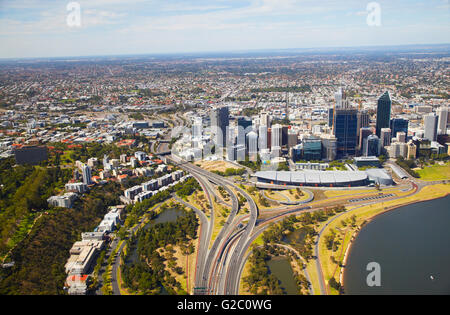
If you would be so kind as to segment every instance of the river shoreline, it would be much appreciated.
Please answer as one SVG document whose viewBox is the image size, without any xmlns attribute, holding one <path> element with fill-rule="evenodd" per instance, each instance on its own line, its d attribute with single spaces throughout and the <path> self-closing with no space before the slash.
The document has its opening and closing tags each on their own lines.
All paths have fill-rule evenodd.
<svg viewBox="0 0 450 315">
<path fill-rule="evenodd" d="M 446 195 L 436 198 L 426 199 L 417 201 L 409 202 L 390 207 L 382 211 L 367 219 L 365 224 L 361 226 L 361 228 L 355 231 L 348 245 L 344 255 L 344 259 L 342 263 L 341 274 L 342 279 L 340 279 L 341 287 L 340 294 L 344 294 L 341 292 L 345 291 L 344 276 L 346 266 L 348 258 L 351 252 L 353 243 L 357 238 L 359 234 L 366 225 L 371 222 L 377 217 L 379 216 L 395 210 L 399 208 L 408 206 L 409 205 L 416 204 L 442 199 L 448 197 L 450 193 L 447 193 Z"/>
</svg>

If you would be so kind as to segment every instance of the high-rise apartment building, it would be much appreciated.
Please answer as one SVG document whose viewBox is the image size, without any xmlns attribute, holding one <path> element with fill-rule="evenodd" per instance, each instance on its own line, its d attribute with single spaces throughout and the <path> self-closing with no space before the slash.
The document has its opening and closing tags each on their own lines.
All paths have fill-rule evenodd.
<svg viewBox="0 0 450 315">
<path fill-rule="evenodd" d="M 82 171 L 83 183 L 87 185 L 93 184 L 92 183 L 91 177 L 92 179 L 91 168 L 87 165 L 83 165 L 82 167 Z"/>
</svg>

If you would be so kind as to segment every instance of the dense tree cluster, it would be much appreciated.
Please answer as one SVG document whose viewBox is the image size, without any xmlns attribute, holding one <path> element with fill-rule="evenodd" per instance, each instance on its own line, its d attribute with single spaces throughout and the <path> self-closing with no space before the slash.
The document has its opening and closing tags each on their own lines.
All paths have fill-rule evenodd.
<svg viewBox="0 0 450 315">
<path fill-rule="evenodd" d="M 283 294 L 283 291 L 279 284 L 279 280 L 274 276 L 276 275 L 271 274 L 266 262 L 271 259 L 267 248 L 254 248 L 251 256 L 249 259 L 251 266 L 249 275 L 243 279 L 244 283 L 248 286 L 250 293 L 254 294 L 271 295 L 278 295 Z"/>
<path fill-rule="evenodd" d="M 214 171 L 212 172 L 221 176 L 238 176 L 242 175 L 247 171 L 244 169 L 238 169 L 232 168 L 228 168 L 224 171 L 226 172 L 218 171 Z"/>
<path fill-rule="evenodd" d="M 46 211 L 36 222 L 28 236 L 14 248 L 11 257 L 15 264 L 13 268 L 7 269 L 0 269 L 0 294 L 64 294 L 63 287 L 66 276 L 64 266 L 69 256 L 69 250 L 75 241 L 79 240 L 82 232 L 91 231 L 99 224 L 108 207 L 118 203 L 119 187 L 113 184 L 109 184 L 102 187 L 92 189 L 90 193 L 85 194 L 82 199 L 76 202 L 73 209 L 55 209 Z"/>
<path fill-rule="evenodd" d="M 62 189 L 71 175 L 71 170 L 56 168 L 47 168 L 28 166 L 18 166 L 12 167 L 13 164 L 12 160 L 2 160 L 0 163 L 0 230 L 0 256 L 2 256 L 21 238 L 14 235 L 22 221 L 28 219 L 36 214 L 48 209 L 47 199 L 58 189 Z"/>
<path fill-rule="evenodd" d="M 195 191 L 201 191 L 202 189 L 198 182 L 197 182 L 195 178 L 191 177 L 186 181 L 177 185 L 175 185 L 173 189 L 177 191 L 177 195 L 181 198 L 189 196 Z"/>
<path fill-rule="evenodd" d="M 163 288 L 170 294 L 184 294 L 185 292 L 181 290 L 181 285 L 166 269 L 164 264 L 165 258 L 161 256 L 157 250 L 161 248 L 169 248 L 169 253 L 172 245 L 184 245 L 197 238 L 198 219 L 193 211 L 189 211 L 186 216 L 181 216 L 174 222 L 160 223 L 138 232 L 137 236 L 130 240 L 130 245 L 137 242 L 137 247 L 138 259 L 134 263 L 121 265 L 124 284 L 129 288 L 135 291 L 145 294 L 159 294 Z M 186 251 L 188 253 L 192 252 L 193 247 L 187 246 Z M 126 261 L 130 257 L 124 257 Z"/>
<path fill-rule="evenodd" d="M 406 171 L 412 176 L 416 178 L 419 178 L 420 176 L 417 172 L 412 169 L 413 168 L 417 167 L 417 166 L 414 161 L 415 160 L 406 160 L 402 157 L 399 157 L 396 162 L 396 163 Z"/>
</svg>

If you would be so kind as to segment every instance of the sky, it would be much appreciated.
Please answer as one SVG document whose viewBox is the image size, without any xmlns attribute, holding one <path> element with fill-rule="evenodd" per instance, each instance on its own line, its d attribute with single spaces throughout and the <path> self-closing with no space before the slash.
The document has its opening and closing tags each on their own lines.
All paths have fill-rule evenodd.
<svg viewBox="0 0 450 315">
<path fill-rule="evenodd" d="M 171 53 L 220 52 L 271 49 L 285 49 L 370 46 L 450 43 L 450 9 L 449 0 L 385 0 L 374 1 L 348 0 L 126 0 L 0 0 L 0 58 L 17 58 Z"/>
</svg>

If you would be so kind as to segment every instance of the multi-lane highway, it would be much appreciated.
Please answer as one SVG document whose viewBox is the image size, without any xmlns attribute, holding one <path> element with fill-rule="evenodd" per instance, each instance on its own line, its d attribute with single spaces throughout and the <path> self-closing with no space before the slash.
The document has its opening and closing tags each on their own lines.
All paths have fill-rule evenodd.
<svg viewBox="0 0 450 315">
<path fill-rule="evenodd" d="M 235 295 L 239 294 L 239 283 L 243 268 L 248 255 L 248 250 L 255 239 L 273 223 L 283 219 L 289 215 L 321 210 L 335 202 L 334 198 L 328 198 L 326 203 L 312 202 L 301 205 L 281 207 L 264 211 L 264 216 L 258 220 L 259 212 L 258 208 L 252 197 L 244 190 L 239 187 L 231 180 L 205 170 L 193 164 L 172 155 L 165 157 L 167 162 L 173 163 L 196 178 L 206 195 L 210 205 L 211 213 L 209 221 L 201 210 L 195 209 L 201 220 L 202 230 L 200 237 L 196 266 L 194 294 L 208 294 Z M 216 237 L 212 241 L 212 233 L 214 226 L 214 205 L 212 198 L 220 202 L 213 185 L 222 186 L 231 197 L 231 205 L 224 204 L 231 208 L 229 216 Z M 249 214 L 240 214 L 238 194 L 244 197 L 249 207 Z M 368 203 L 366 199 L 355 199 L 359 194 L 356 190 L 354 194 L 349 194 L 348 198 L 341 199 L 347 203 L 348 199 L 352 199 L 353 204 Z M 157 154 L 167 149 L 167 145 L 161 145 L 155 148 Z M 388 200 L 395 199 L 395 195 L 391 194 L 382 197 Z M 181 119 L 177 119 L 176 123 L 181 123 Z M 366 191 L 360 195 L 366 195 Z"/>
</svg>

